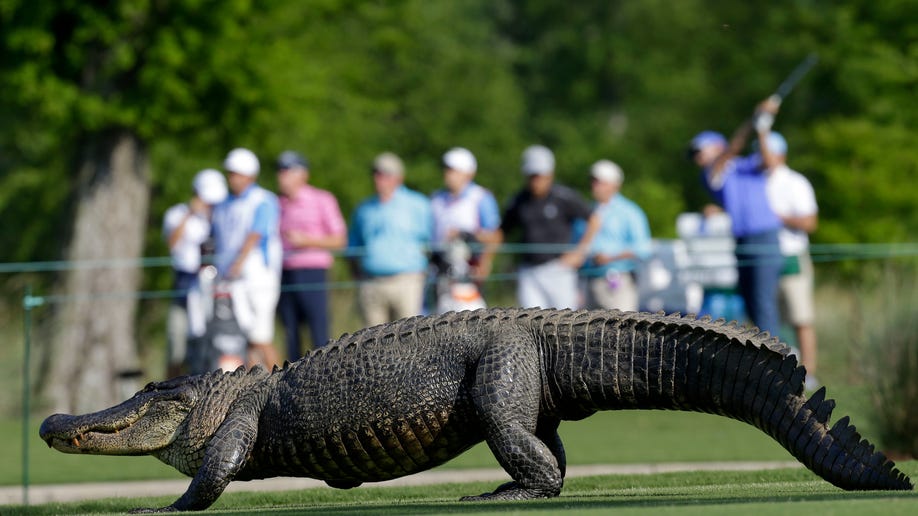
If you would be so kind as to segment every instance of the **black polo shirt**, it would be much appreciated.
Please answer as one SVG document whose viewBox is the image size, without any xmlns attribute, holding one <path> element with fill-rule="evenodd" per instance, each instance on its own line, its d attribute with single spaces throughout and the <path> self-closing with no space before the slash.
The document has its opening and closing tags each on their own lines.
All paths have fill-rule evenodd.
<svg viewBox="0 0 918 516">
<path fill-rule="evenodd" d="M 547 196 L 543 198 L 535 198 L 527 188 L 517 193 L 511 200 L 503 215 L 501 228 L 505 235 L 511 235 L 515 232 L 519 233 L 521 242 L 525 244 L 572 244 L 574 222 L 579 219 L 588 219 L 592 212 L 592 206 L 575 191 L 563 185 L 553 184 Z M 557 258 L 562 254 L 562 250 L 537 249 L 533 252 L 521 254 L 521 262 L 532 265 L 541 264 Z"/>
</svg>

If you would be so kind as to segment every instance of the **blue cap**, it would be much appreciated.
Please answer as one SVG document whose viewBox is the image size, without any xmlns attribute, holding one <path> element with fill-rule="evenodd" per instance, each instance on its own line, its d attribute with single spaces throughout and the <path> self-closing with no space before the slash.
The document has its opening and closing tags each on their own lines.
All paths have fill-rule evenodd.
<svg viewBox="0 0 918 516">
<path fill-rule="evenodd" d="M 709 145 L 713 144 L 726 145 L 727 141 L 725 137 L 719 132 L 707 130 L 697 134 L 691 141 L 690 148 L 697 151 Z"/>
<path fill-rule="evenodd" d="M 309 168 L 308 160 L 301 154 L 295 151 L 287 150 L 280 154 L 277 160 L 277 170 L 284 170 L 289 168 L 300 167 L 307 169 Z"/>
<path fill-rule="evenodd" d="M 773 131 L 769 133 L 766 143 L 770 152 L 775 155 L 786 156 L 787 152 L 787 143 L 784 137 L 779 133 Z M 758 141 L 754 145 L 754 149 L 757 153 L 759 150 Z"/>
</svg>

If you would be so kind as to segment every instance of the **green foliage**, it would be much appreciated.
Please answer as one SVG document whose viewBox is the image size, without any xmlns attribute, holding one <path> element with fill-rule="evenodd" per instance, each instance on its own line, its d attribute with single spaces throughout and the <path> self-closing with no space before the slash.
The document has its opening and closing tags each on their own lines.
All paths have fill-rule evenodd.
<svg viewBox="0 0 918 516">
<path fill-rule="evenodd" d="M 0 240 L 4 260 L 45 260 L 59 258 L 68 238 L 67 230 L 76 180 L 75 167 L 88 139 L 113 128 L 126 128 L 148 142 L 184 140 L 192 146 L 210 143 L 207 138 L 189 139 L 190 133 L 235 122 L 232 116 L 258 100 L 259 87 L 247 87 L 251 60 L 238 55 L 246 32 L 241 23 L 250 16 L 253 8 L 248 1 L 211 1 L 188 0 L 172 2 L 6 2 L 0 14 L 0 44 L 4 57 L 0 69 L 5 92 L 0 101 L 0 165 L 5 172 L 0 179 L 0 215 L 21 224 L 21 232 L 5 232 Z"/>
<path fill-rule="evenodd" d="M 888 269 L 873 290 L 864 293 L 864 297 L 874 297 L 885 309 L 871 312 L 864 318 L 860 346 L 865 356 L 864 365 L 867 378 L 872 385 L 871 398 L 875 420 L 879 429 L 881 442 L 890 450 L 906 456 L 918 457 L 918 415 L 914 409 L 918 404 L 918 321 L 915 317 L 914 308 L 918 302 L 918 285 L 915 280 L 915 266 Z"/>
<path fill-rule="evenodd" d="M 481 163 L 478 179 L 504 201 L 520 186 L 518 159 L 524 145 L 541 141 L 557 151 L 559 180 L 586 191 L 588 166 L 600 157 L 618 161 L 627 173 L 624 193 L 646 208 L 655 236 L 673 236 L 675 215 L 708 202 L 695 169 L 682 155 L 687 140 L 704 127 L 729 132 L 810 52 L 818 52 L 821 61 L 785 102 L 775 126 L 790 138 L 790 164 L 812 178 L 821 207 L 821 229 L 814 236 L 815 242 L 882 242 L 914 239 L 918 220 L 907 185 L 918 160 L 910 129 L 918 124 L 914 102 L 918 64 L 911 2 L 856 0 L 846 2 L 778 0 L 769 4 L 700 1 L 580 2 L 577 9 L 556 2 L 524 0 L 449 2 L 402 1 L 385 3 L 326 0 L 306 3 L 291 0 L 56 2 L 4 1 L 0 7 L 0 76 L 6 94 L 0 97 L 0 217 L 17 224 L 0 236 L 0 261 L 55 260 L 66 246 L 74 164 L 88 132 L 125 126 L 149 142 L 153 168 L 148 255 L 166 254 L 158 232 L 163 211 L 188 196 L 190 178 L 201 168 L 218 166 L 228 148 L 248 145 L 262 158 L 264 186 L 274 187 L 273 159 L 282 149 L 296 148 L 311 158 L 314 184 L 335 191 L 346 214 L 372 190 L 366 166 L 376 153 L 391 149 L 406 159 L 409 185 L 427 193 L 440 186 L 439 155 L 454 144 L 472 148 Z"/>
<path fill-rule="evenodd" d="M 918 225 L 914 191 L 908 187 L 918 175 L 918 163 L 913 143 L 915 132 L 901 124 L 878 124 L 868 120 L 833 117 L 812 126 L 810 147 L 815 155 L 802 161 L 815 171 L 810 176 L 818 192 L 833 192 L 819 197 L 821 214 L 819 240 L 832 243 L 885 242 L 906 242 L 915 238 L 915 229 Z M 830 155 L 831 159 L 818 159 Z"/>
</svg>

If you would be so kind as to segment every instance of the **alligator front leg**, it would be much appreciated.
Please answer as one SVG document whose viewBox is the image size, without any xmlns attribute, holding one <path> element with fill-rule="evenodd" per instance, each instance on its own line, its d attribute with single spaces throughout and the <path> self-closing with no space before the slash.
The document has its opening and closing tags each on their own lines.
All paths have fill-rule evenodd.
<svg viewBox="0 0 918 516">
<path fill-rule="evenodd" d="M 557 427 L 549 424 L 538 429 L 541 381 L 537 356 L 529 335 L 521 331 L 507 331 L 497 343 L 484 352 L 479 362 L 472 395 L 484 428 L 487 443 L 498 461 L 514 480 L 497 488 L 494 492 L 462 498 L 467 501 L 484 500 L 515 500 L 553 497 L 559 495 L 563 481 L 562 466 L 558 459 L 563 462 L 563 449 L 555 431 Z"/>
<path fill-rule="evenodd" d="M 240 400 L 214 434 L 207 446 L 201 467 L 197 471 L 185 493 L 171 505 L 159 508 L 136 508 L 131 513 L 147 513 L 203 510 L 212 505 L 245 464 L 257 438 L 258 430 L 259 411 L 253 409 L 249 400 Z"/>
</svg>

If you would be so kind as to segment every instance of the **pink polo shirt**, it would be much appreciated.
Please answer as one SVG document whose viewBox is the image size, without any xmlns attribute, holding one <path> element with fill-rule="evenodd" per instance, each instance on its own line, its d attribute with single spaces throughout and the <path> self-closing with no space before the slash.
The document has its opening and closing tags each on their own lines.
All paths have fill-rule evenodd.
<svg viewBox="0 0 918 516">
<path fill-rule="evenodd" d="M 325 249 L 308 248 L 294 249 L 288 238 L 288 232 L 297 231 L 313 236 L 346 235 L 346 225 L 336 199 L 330 192 L 306 185 L 292 197 L 280 196 L 280 230 L 284 253 L 283 269 L 313 268 L 329 268 L 333 261 L 332 253 Z"/>
</svg>

